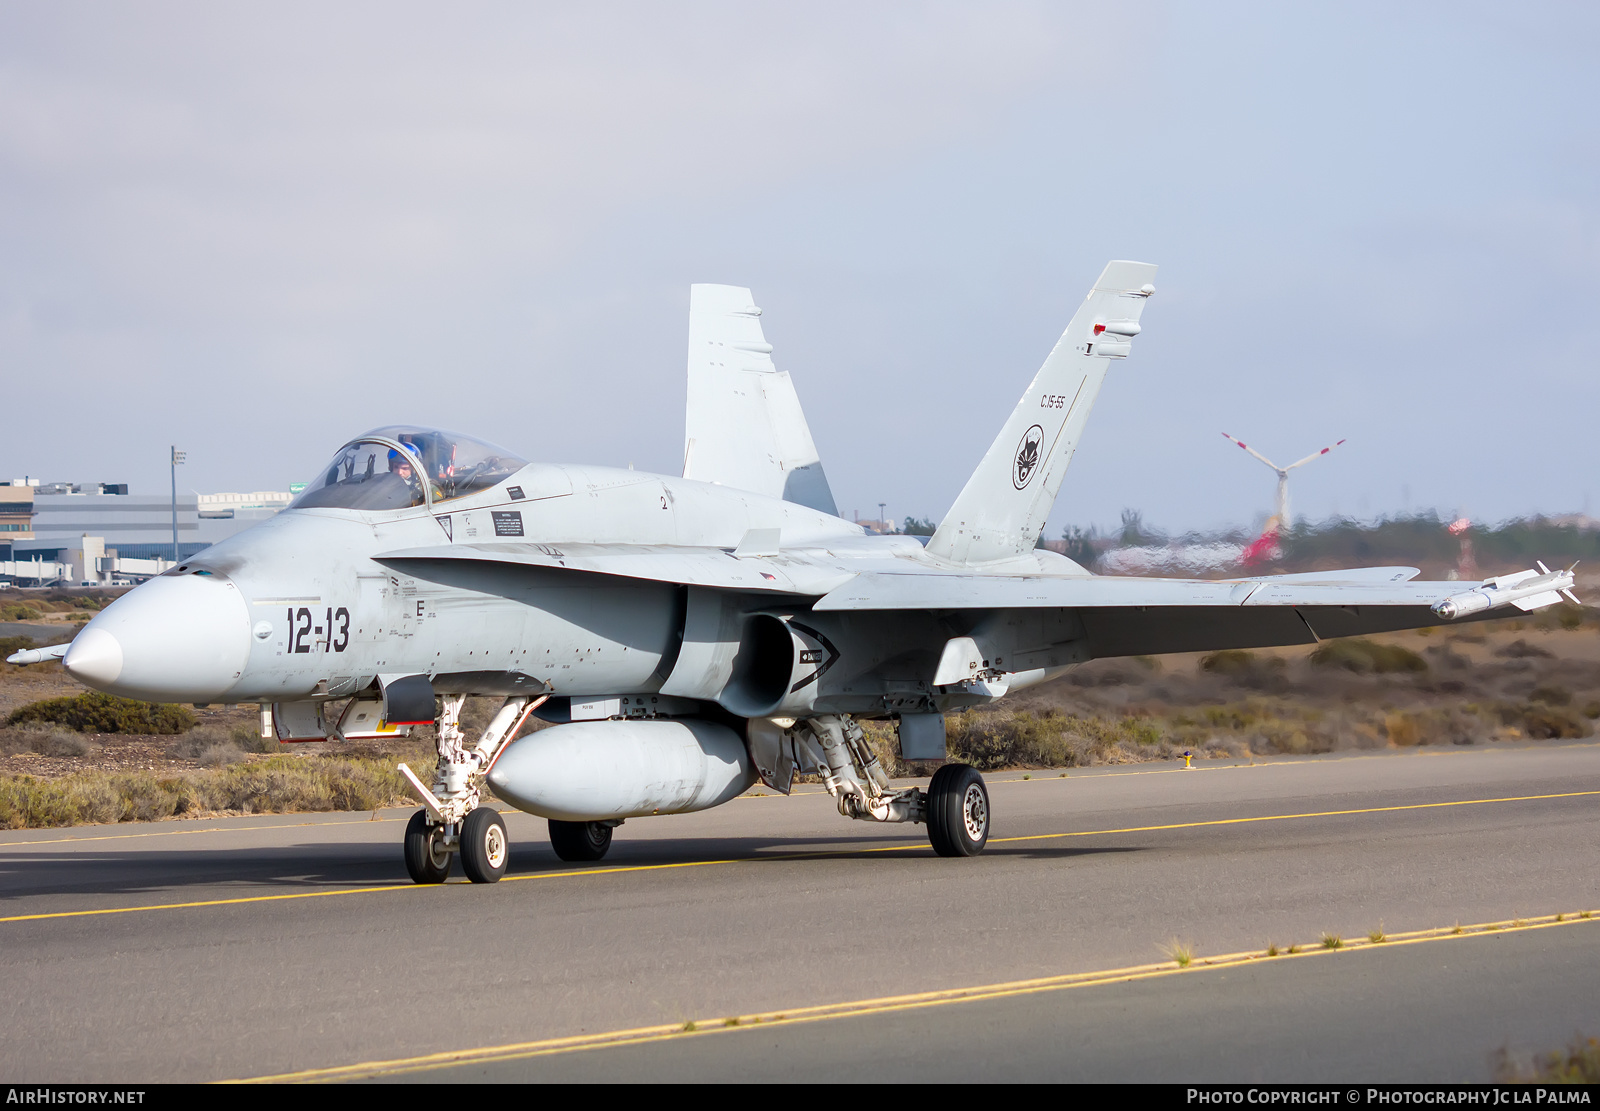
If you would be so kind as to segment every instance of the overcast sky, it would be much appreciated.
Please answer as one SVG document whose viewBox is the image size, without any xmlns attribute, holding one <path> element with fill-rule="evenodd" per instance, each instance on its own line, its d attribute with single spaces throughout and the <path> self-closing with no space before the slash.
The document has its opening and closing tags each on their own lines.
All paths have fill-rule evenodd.
<svg viewBox="0 0 1600 1111">
<path fill-rule="evenodd" d="M 1592 4 L 852 3 L 600 4 L 0 4 L 0 473 L 165 490 L 167 445 L 188 449 L 181 489 L 276 490 L 306 479 L 348 437 L 384 422 L 430 423 L 480 435 L 534 458 L 681 470 L 687 289 L 696 280 L 752 286 L 779 366 L 792 372 L 843 513 L 942 516 L 1107 259 L 1134 258 L 1162 266 L 1132 358 L 1114 366 L 1049 525 L 1114 523 L 1126 505 L 1172 530 L 1248 523 L 1270 508 L 1275 477 L 1219 436 L 1227 430 L 1285 463 L 1343 437 L 1348 443 L 1291 478 L 1296 514 L 1371 516 L 1427 506 L 1487 518 L 1600 509 L 1600 409 L 1600 8 Z"/>
</svg>

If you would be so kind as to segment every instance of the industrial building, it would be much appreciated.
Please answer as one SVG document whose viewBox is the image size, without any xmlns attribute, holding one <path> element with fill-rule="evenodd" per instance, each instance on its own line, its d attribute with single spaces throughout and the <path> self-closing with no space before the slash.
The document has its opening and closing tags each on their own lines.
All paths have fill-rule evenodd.
<svg viewBox="0 0 1600 1111">
<path fill-rule="evenodd" d="M 174 561 L 172 495 L 131 495 L 125 483 L 46 483 L 25 479 L 0 483 L 0 577 L 18 585 L 83 584 L 109 585 L 118 580 L 136 581 L 164 571 Z M 176 495 L 177 559 L 182 560 L 280 511 L 293 499 L 290 492 L 262 492 Z"/>
</svg>

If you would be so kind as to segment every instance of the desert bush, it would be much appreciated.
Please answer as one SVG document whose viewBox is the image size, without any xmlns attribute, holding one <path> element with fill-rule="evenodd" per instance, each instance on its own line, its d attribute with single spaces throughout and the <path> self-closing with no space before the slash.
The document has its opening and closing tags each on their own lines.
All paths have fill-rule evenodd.
<svg viewBox="0 0 1600 1111">
<path fill-rule="evenodd" d="M 42 615 L 40 610 L 32 606 L 22 603 L 6 603 L 0 605 L 0 620 L 11 621 L 31 621 L 38 620 Z"/>
<path fill-rule="evenodd" d="M 1551 706 L 1568 706 L 1572 700 L 1572 693 L 1565 688 L 1557 685 L 1537 686 L 1528 696 L 1530 701 L 1543 702 Z"/>
<path fill-rule="evenodd" d="M 0 756 L 29 751 L 48 756 L 62 757 L 83 756 L 93 751 L 93 744 L 78 734 L 67 732 L 44 723 L 31 723 L 17 727 L 0 728 Z"/>
<path fill-rule="evenodd" d="M 1574 739 L 1587 736 L 1589 732 L 1587 724 L 1569 711 L 1555 707 L 1529 705 L 1521 710 L 1519 715 L 1521 728 L 1530 739 Z"/>
<path fill-rule="evenodd" d="M 1239 675 L 1251 670 L 1256 666 L 1257 658 L 1252 651 L 1232 649 L 1212 653 L 1201 658 L 1198 664 L 1201 670 L 1215 674 L 1227 676 Z"/>
<path fill-rule="evenodd" d="M 78 695 L 30 703 L 15 710 L 7 719 L 8 725 L 29 722 L 50 722 L 82 732 L 140 734 L 167 734 L 184 733 L 196 724 L 195 716 L 182 706 L 124 699 L 92 691 Z"/>
<path fill-rule="evenodd" d="M 410 801 L 400 775 L 387 760 L 340 756 L 305 759 L 287 756 L 275 759 L 171 776 L 142 773 L 87 773 L 56 780 L 42 780 L 29 776 L 0 776 L 0 828 L 33 828 L 126 821 L 147 821 L 206 810 L 240 810 L 246 812 L 286 812 L 372 809 Z"/>
<path fill-rule="evenodd" d="M 1235 683 L 1252 689 L 1282 691 L 1289 687 L 1284 672 L 1288 663 L 1280 657 L 1270 656 L 1263 657 L 1246 650 L 1223 650 L 1203 657 L 1198 664 L 1202 671 L 1225 678 Z"/>
<path fill-rule="evenodd" d="M 206 767 L 224 766 L 242 762 L 246 757 L 246 753 L 235 745 L 230 742 L 209 747 L 197 756 L 197 762 Z"/>
<path fill-rule="evenodd" d="M 0 637 L 0 660 L 16 652 L 36 647 L 37 643 L 30 637 L 24 636 L 12 636 L 8 637 Z"/>
<path fill-rule="evenodd" d="M 1600 700 L 1589 700 L 1583 707 L 1582 712 L 1585 717 L 1591 719 L 1600 719 Z"/>
<path fill-rule="evenodd" d="M 231 731 L 218 726 L 209 725 L 196 728 L 183 736 L 168 749 L 169 755 L 180 758 L 194 759 L 204 766 L 211 767 L 237 763 L 245 759 L 245 749 L 235 742 L 235 735 L 239 730 Z"/>
<path fill-rule="evenodd" d="M 1588 1085 L 1600 1084 L 1600 1038 L 1583 1038 L 1580 1034 L 1563 1050 L 1552 1051 L 1534 1056 L 1529 1069 L 1524 1070 L 1516 1059 L 1504 1047 L 1498 1052 L 1494 1070 L 1495 1080 L 1499 1082 Z"/>
<path fill-rule="evenodd" d="M 1040 715 L 1025 711 L 966 711 L 947 716 L 947 746 L 950 759 L 968 763 L 986 771 L 1011 766 L 1072 767 L 1104 762 L 1116 758 L 1120 746 L 1146 747 L 1160 744 L 1165 738 L 1165 730 L 1151 719 L 1135 717 L 1115 719 L 1061 714 L 1052 710 Z"/>
<path fill-rule="evenodd" d="M 1471 661 L 1469 657 L 1457 652 L 1448 644 L 1441 644 L 1428 647 L 1424 651 L 1425 655 L 1432 661 L 1433 665 L 1446 670 L 1465 670 L 1471 667 Z"/>
<path fill-rule="evenodd" d="M 1456 709 L 1429 709 L 1425 710 L 1392 712 L 1384 716 L 1385 733 L 1390 744 L 1402 747 L 1437 744 L 1467 745 L 1476 743 L 1487 738 L 1488 730 L 1484 721 L 1474 713 Z"/>
<path fill-rule="evenodd" d="M 79 757 L 89 755 L 96 747 L 87 739 L 80 734 L 72 733 L 57 729 L 39 733 L 30 746 L 34 752 L 50 757 Z"/>
<path fill-rule="evenodd" d="M 1428 670 L 1428 664 L 1419 654 L 1397 645 L 1385 645 L 1363 638 L 1346 638 L 1324 642 L 1310 654 L 1311 664 L 1321 667 L 1340 668 L 1359 674 L 1381 674 L 1397 672 L 1421 673 Z"/>
<path fill-rule="evenodd" d="M 1553 653 L 1542 647 L 1530 644 L 1525 640 L 1519 639 L 1496 651 L 1495 655 L 1505 658 L 1517 659 L 1540 658 L 1553 658 Z"/>
<path fill-rule="evenodd" d="M 1385 722 L 1386 730 L 1390 743 L 1404 747 L 1418 745 L 1421 740 L 1421 730 L 1416 719 L 1412 714 L 1388 714 Z"/>
</svg>

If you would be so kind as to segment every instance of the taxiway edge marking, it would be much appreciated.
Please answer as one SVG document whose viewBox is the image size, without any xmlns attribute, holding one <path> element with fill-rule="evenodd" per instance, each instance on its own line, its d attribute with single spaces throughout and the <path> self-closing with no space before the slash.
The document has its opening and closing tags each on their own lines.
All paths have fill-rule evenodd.
<svg viewBox="0 0 1600 1111">
<path fill-rule="evenodd" d="M 1390 935 L 1379 941 L 1357 938 L 1331 949 L 1315 942 L 1270 956 L 1260 949 L 1195 960 L 1185 968 L 1170 960 L 1159 963 L 805 1007 L 619 1030 L 470 1049 L 224 1081 L 228 1083 L 330 1082 L 400 1075 L 462 1065 L 485 1064 L 603 1048 L 629 1046 L 695 1036 L 881 1014 L 1123 982 L 1131 982 L 1259 963 L 1271 963 L 1342 952 L 1544 929 L 1600 920 L 1592 910 L 1460 926 L 1435 928 Z"/>
</svg>

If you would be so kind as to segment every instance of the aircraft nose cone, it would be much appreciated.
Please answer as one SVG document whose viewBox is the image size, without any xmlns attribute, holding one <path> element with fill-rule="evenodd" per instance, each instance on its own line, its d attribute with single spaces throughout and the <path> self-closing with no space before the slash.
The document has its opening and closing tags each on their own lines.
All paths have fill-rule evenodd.
<svg viewBox="0 0 1600 1111">
<path fill-rule="evenodd" d="M 206 575 L 160 576 L 131 591 L 96 616 L 75 639 L 62 662 L 68 672 L 89 686 L 119 696 L 169 702 L 202 702 L 217 699 L 238 682 L 250 651 L 249 613 L 245 602 L 234 584 Z"/>
<path fill-rule="evenodd" d="M 92 621 L 72 642 L 62 664 L 74 677 L 92 685 L 114 683 L 121 673 L 123 664 L 123 649 L 115 636 L 103 628 L 96 628 Z"/>
</svg>

